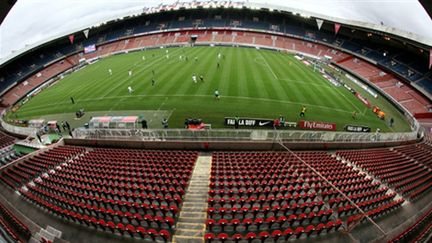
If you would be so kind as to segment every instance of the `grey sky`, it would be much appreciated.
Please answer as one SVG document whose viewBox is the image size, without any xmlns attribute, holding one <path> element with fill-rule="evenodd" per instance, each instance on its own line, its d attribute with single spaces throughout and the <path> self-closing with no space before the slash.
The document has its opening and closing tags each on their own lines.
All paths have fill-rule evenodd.
<svg viewBox="0 0 432 243">
<path fill-rule="evenodd" d="M 11 56 L 13 50 L 18 50 L 46 39 L 69 31 L 87 27 L 103 21 L 111 19 L 116 16 L 139 11 L 146 6 L 156 6 L 161 2 L 170 4 L 176 1 L 133 0 L 19 0 L 18 1 L 0 27 L 0 58 Z M 266 3 L 277 5 L 281 5 L 335 17 L 379 24 L 382 20 L 385 25 L 420 35 L 432 40 L 432 21 L 417 0 L 251 0 L 251 2 Z"/>
</svg>

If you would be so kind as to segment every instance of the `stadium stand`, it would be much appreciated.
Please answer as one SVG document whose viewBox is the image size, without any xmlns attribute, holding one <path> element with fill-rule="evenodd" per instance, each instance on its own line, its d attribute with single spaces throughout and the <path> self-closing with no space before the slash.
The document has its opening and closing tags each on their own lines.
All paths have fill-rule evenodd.
<svg viewBox="0 0 432 243">
<path fill-rule="evenodd" d="M 372 174 L 404 196 L 412 200 L 417 198 L 430 189 L 432 184 L 432 172 L 422 163 L 427 163 L 427 157 L 426 157 L 420 153 L 423 153 L 422 148 L 418 148 L 417 145 L 410 145 L 410 146 L 390 148 L 347 151 L 338 151 L 337 154 Z"/>
<path fill-rule="evenodd" d="M 27 226 L 20 220 L 9 210 L 1 203 L 0 204 L 0 222 L 1 228 L 4 230 L 0 230 L 1 235 L 6 234 L 5 237 L 10 238 L 15 242 L 26 242 L 30 239 L 31 235 L 31 233 Z"/>
<path fill-rule="evenodd" d="M 10 136 L 7 134 L 1 131 L 0 132 L 0 148 L 4 148 L 14 143 L 17 140 L 14 137 Z"/>
<path fill-rule="evenodd" d="M 388 241 L 392 243 L 399 242 L 406 242 L 411 240 L 414 239 L 413 242 L 423 242 L 422 237 L 423 239 L 426 235 L 431 233 L 432 227 L 432 209 L 428 211 L 423 215 L 412 225 L 406 229 L 390 241 Z"/>
<path fill-rule="evenodd" d="M 370 215 L 379 216 L 403 204 L 404 199 L 394 200 L 395 193 L 388 193 L 388 188 L 369 178 L 364 174 L 338 161 L 326 152 L 299 152 L 295 154 L 309 165 L 302 163 L 296 156 L 289 153 L 265 152 L 213 152 L 213 157 L 209 196 L 208 219 L 206 223 L 208 231 L 205 237 L 209 241 L 213 239 L 231 239 L 236 241 L 242 239 L 266 238 L 271 237 L 275 239 L 283 237 L 286 241 L 292 238 L 297 239 L 314 235 L 322 235 L 341 230 L 348 216 L 361 214 L 357 208 L 350 203 L 336 191 L 332 188 L 331 183 L 338 187 L 359 207 Z M 317 175 L 315 171 L 319 172 L 326 180 Z M 331 206 L 326 209 L 326 204 Z"/>
<path fill-rule="evenodd" d="M 281 20 L 270 14 L 254 17 L 250 17 L 256 15 L 245 10 L 244 19 L 238 19 L 238 14 L 228 12 L 223 14 L 223 19 L 214 19 L 218 11 L 214 10 L 213 17 L 205 16 L 198 10 L 190 10 L 192 16 L 197 16 L 197 19 L 189 20 L 189 15 L 185 15 L 185 21 L 178 21 L 178 15 L 171 13 L 160 13 L 140 18 L 132 18 L 119 23 L 115 23 L 96 32 L 87 39 L 76 38 L 76 44 L 72 45 L 66 41 L 59 41 L 49 46 L 45 46 L 30 55 L 21 58 L 9 64 L 7 71 L 2 69 L 0 76 L 3 81 L 0 86 L 4 89 L 15 82 L 27 85 L 19 85 L 5 94 L 3 104 L 13 104 L 26 94 L 43 82 L 66 70 L 77 64 L 77 60 L 83 57 L 90 58 L 127 50 L 153 46 L 186 43 L 190 42 L 190 34 L 199 34 L 198 43 L 237 43 L 270 47 L 277 47 L 318 56 L 328 55 L 333 57 L 335 62 L 347 57 L 339 49 L 348 51 L 378 63 L 380 68 L 363 61 L 353 63 L 351 58 L 341 63 L 346 67 L 373 82 L 378 82 L 380 72 L 388 73 L 390 70 L 400 76 L 394 79 L 408 87 L 399 91 L 391 90 L 387 92 L 403 105 L 414 113 L 427 111 L 432 105 L 422 97 L 416 87 L 420 87 L 423 90 L 430 91 L 432 86 L 426 66 L 421 64 L 417 59 L 414 63 L 410 58 L 411 54 L 404 48 L 383 50 L 381 45 L 374 42 L 378 40 L 368 41 L 350 33 L 341 33 L 336 39 L 326 25 L 321 31 L 317 31 L 313 23 L 308 20 L 285 16 L 283 23 L 274 23 Z M 210 27 L 214 29 L 199 31 L 195 30 L 169 31 L 174 28 L 192 28 L 190 23 L 198 21 L 202 27 Z M 87 44 L 98 43 L 97 52 L 84 55 L 81 51 Z M 279 30 L 271 34 L 254 33 L 250 31 L 245 32 L 244 28 L 271 31 Z M 168 32 L 161 34 L 146 34 L 152 31 L 161 31 L 161 27 Z M 36 83 L 34 74 L 43 73 Z M 408 75 L 408 68 L 415 74 Z M 388 53 L 385 57 L 384 52 Z"/>
<path fill-rule="evenodd" d="M 213 152 L 208 195 L 206 226 L 205 240 L 210 241 L 285 241 L 323 236 L 350 229 L 353 225 L 366 220 L 364 213 L 372 219 L 380 219 L 406 202 L 415 203 L 430 193 L 432 182 L 432 142 L 424 141 L 416 144 L 387 148 L 338 151 L 334 154 L 323 152 Z M 65 40 L 56 40 L 5 64 L 0 71 L 0 90 L 5 92 L 2 96 L 2 106 L 12 105 L 50 79 L 55 81 L 62 73 L 79 65 L 81 59 L 91 59 L 129 51 L 168 45 L 191 44 L 191 35 L 198 35 L 195 44 L 217 44 L 255 46 L 283 49 L 319 57 L 329 56 L 334 64 L 347 69 L 369 81 L 414 114 L 428 111 L 432 104 L 423 94 L 432 94 L 431 72 L 417 60 L 412 61 L 412 53 L 402 47 L 393 47 L 385 51 L 381 44 L 343 31 L 336 37 L 326 24 L 320 32 L 316 30 L 315 20 L 269 14 L 255 18 L 249 10 L 243 9 L 245 14 L 226 9 L 221 13 L 214 9 L 205 14 L 191 9 L 181 22 L 178 15 L 168 12 L 128 19 L 102 27 L 85 39 L 78 36 L 74 45 Z M 22 154 L 13 152 L 10 146 L 16 139 L 0 131 L 0 163 L 3 167 L 0 178 L 3 183 L 26 199 L 60 218 L 86 227 L 120 236 L 170 242 L 175 232 L 185 194 L 198 156 L 198 152 L 143 150 L 82 147 L 68 145 L 50 148 L 18 161 Z M 17 242 L 29 240 L 31 234 L 28 228 L 4 206 L 0 204 L 2 233 Z M 431 217 L 432 211 L 428 210 L 411 226 L 394 238 L 392 242 L 425 240 L 432 230 Z M 82 53 L 84 46 L 95 43 L 98 47 L 94 53 Z M 196 29 L 197 26 L 212 29 Z M 272 31 L 264 33 L 256 30 Z"/>
<path fill-rule="evenodd" d="M 62 147 L 57 147 L 43 152 L 32 157 L 19 162 L 12 165 L 3 170 L 1 174 L 1 180 L 14 189 L 18 189 L 19 187 L 45 172 L 66 161 L 84 151 L 84 149 L 75 147 L 67 146 Z"/>
<path fill-rule="evenodd" d="M 10 146 L 8 147 L 7 147 L 0 149 L 0 167 L 1 167 L 8 164 L 9 163 L 20 158 L 20 157 L 24 156 L 24 154 L 18 151 L 16 151 Z"/>
<path fill-rule="evenodd" d="M 373 65 L 331 48 L 329 48 L 321 44 L 311 43 L 288 37 L 277 36 L 275 40 L 269 35 L 239 31 L 234 32 L 224 30 L 215 35 L 206 31 L 193 31 L 173 32 L 161 34 L 148 35 L 127 40 L 123 40 L 99 46 L 96 52 L 80 56 L 88 59 L 108 55 L 112 53 L 121 52 L 132 49 L 137 49 L 147 47 L 153 47 L 157 45 L 169 45 L 173 43 L 180 44 L 187 44 L 190 39 L 190 34 L 197 34 L 201 37 L 197 39 L 197 43 L 207 43 L 210 41 L 216 43 L 239 43 L 247 45 L 257 45 L 269 47 L 277 47 L 308 54 L 316 56 L 331 56 L 335 62 L 374 83 L 402 105 L 413 113 L 426 112 L 432 105 L 422 95 L 408 84 L 398 88 L 395 84 L 403 82 L 395 77 L 390 80 L 382 81 L 380 74 L 385 72 Z M 52 78 L 70 68 L 79 58 L 78 54 L 70 57 L 66 61 L 61 60 L 27 79 L 22 85 L 19 85 L 5 93 L 3 103 L 8 104 L 13 104 L 26 94 L 45 81 Z"/>
<path fill-rule="evenodd" d="M 69 221 L 74 222 L 96 229 L 124 236 L 137 237 L 153 240 L 157 239 L 170 240 L 182 203 L 182 199 L 190 178 L 197 156 L 197 152 L 169 151 L 152 151 L 117 149 L 106 149 L 100 148 L 94 149 L 75 147 L 60 147 L 65 150 L 81 152 L 80 155 L 57 166 L 39 179 L 34 180 L 33 184 L 29 183 L 27 188 L 20 189 L 21 194 L 30 201 L 45 208 L 55 215 Z M 45 154 L 42 156 L 50 158 L 53 154 Z"/>
</svg>

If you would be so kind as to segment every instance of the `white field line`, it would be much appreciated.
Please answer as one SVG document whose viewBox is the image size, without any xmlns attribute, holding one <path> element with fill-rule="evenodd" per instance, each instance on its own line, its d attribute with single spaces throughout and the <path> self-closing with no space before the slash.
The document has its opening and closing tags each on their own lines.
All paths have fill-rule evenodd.
<svg viewBox="0 0 432 243">
<path fill-rule="evenodd" d="M 276 80 L 280 80 L 279 79 L 273 70 L 264 57 L 260 51 L 258 51 L 260 54 L 262 59 L 264 60 L 265 64 L 272 74 Z"/>
<path fill-rule="evenodd" d="M 221 98 L 232 99 L 255 100 L 263 101 L 268 102 L 274 102 L 287 104 L 300 105 L 306 105 L 312 107 L 318 107 L 316 108 L 331 110 L 350 114 L 353 112 L 341 109 L 324 106 L 314 104 L 310 104 L 302 102 L 296 102 L 281 100 L 265 98 L 254 97 L 234 96 L 223 96 L 222 94 Z M 184 95 L 180 94 L 172 95 L 167 95 L 162 94 L 158 95 L 143 95 L 111 96 L 95 98 L 83 99 L 79 101 L 86 102 L 90 102 L 103 100 L 110 99 L 131 99 L 139 97 L 188 97 L 192 98 L 194 97 L 213 98 L 213 95 Z M 52 107 L 51 105 L 45 105 L 41 106 L 35 107 L 32 109 L 35 110 Z M 65 104 L 69 104 L 69 102 L 60 102 L 56 105 Z"/>
<path fill-rule="evenodd" d="M 102 97 L 106 97 L 107 96 L 112 92 L 117 89 L 122 85 L 124 85 L 128 80 L 132 85 L 131 78 L 131 77 L 126 77 L 127 74 L 125 71 L 125 78 L 119 81 L 118 84 L 114 86 L 102 95 Z M 145 67 L 138 71 L 133 73 L 134 77 L 135 76 L 147 70 L 148 70 L 149 67 L 154 66 L 155 63 L 160 61 L 167 58 L 166 57 L 165 55 L 159 57 L 155 60 L 154 60 L 146 66 Z M 182 49 L 177 49 L 177 50 L 173 52 L 176 53 L 180 51 Z"/>
</svg>

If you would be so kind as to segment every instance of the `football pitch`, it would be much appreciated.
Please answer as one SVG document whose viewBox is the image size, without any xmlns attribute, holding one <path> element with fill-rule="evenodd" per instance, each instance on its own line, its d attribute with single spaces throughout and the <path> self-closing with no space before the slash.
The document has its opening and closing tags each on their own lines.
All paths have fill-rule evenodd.
<svg viewBox="0 0 432 243">
<path fill-rule="evenodd" d="M 349 80 L 342 79 L 369 100 L 386 112 L 387 121 L 391 116 L 395 121 L 393 128 L 388 126 L 388 122 L 380 120 L 377 116 L 344 87 L 336 87 L 311 67 L 296 59 L 293 55 L 274 51 L 251 48 L 214 46 L 216 47 L 190 47 L 162 48 L 132 52 L 119 55 L 112 55 L 67 76 L 55 84 L 47 88 L 24 104 L 15 114 L 8 114 L 9 118 L 27 119 L 42 118 L 62 120 L 72 119 L 76 111 L 82 108 L 90 114 L 78 122 L 83 123 L 88 121 L 90 115 L 141 115 L 148 121 L 150 128 L 161 128 L 161 118 L 169 118 L 169 128 L 182 128 L 186 118 L 200 118 L 214 128 L 224 128 L 224 117 L 238 116 L 243 117 L 275 119 L 281 115 L 289 122 L 296 122 L 300 120 L 334 122 L 341 131 L 346 124 L 369 126 L 374 131 L 379 128 L 383 131 L 409 131 L 409 126 L 403 115 L 398 112 L 395 107 L 382 97 L 374 98 Z M 299 116 L 302 106 L 306 106 L 307 110 L 304 119 Z M 220 92 L 220 100 L 214 97 L 215 90 Z M 356 119 L 352 117 L 353 110 L 357 112 Z M 194 75 L 198 78 L 196 83 L 191 79 Z M 74 98 L 75 104 L 71 103 L 70 97 Z M 128 87 L 132 88 L 133 92 L 128 92 Z M 132 70 L 132 75 L 127 74 Z"/>
</svg>

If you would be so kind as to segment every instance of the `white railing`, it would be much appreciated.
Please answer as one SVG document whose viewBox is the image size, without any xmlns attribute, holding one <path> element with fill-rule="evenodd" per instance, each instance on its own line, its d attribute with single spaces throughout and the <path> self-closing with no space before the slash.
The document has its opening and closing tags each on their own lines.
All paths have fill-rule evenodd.
<svg viewBox="0 0 432 243">
<path fill-rule="evenodd" d="M 74 138 L 89 139 L 102 139 L 125 140 L 152 141 L 172 141 L 181 140 L 204 141 L 275 141 L 277 140 L 299 142 L 384 142 L 407 141 L 414 140 L 418 138 L 417 132 L 395 133 L 361 133 L 339 132 L 315 131 L 287 130 L 271 130 L 221 129 L 201 130 L 195 131 L 184 129 L 91 129 L 79 128 L 74 130 L 73 134 Z"/>
</svg>

